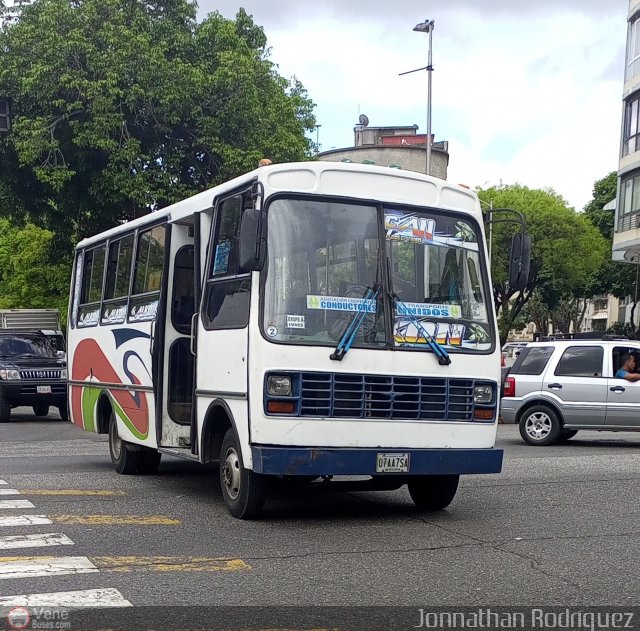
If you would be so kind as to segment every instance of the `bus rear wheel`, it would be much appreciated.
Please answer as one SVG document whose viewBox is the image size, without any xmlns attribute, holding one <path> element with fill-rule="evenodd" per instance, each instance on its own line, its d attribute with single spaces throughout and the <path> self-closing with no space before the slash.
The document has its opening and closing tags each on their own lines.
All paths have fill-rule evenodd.
<svg viewBox="0 0 640 631">
<path fill-rule="evenodd" d="M 221 491 L 226 505 L 232 516 L 241 519 L 252 519 L 260 516 L 266 496 L 266 482 L 265 477 L 243 467 L 241 451 L 234 430 L 229 428 L 224 437 L 221 448 L 219 463 L 219 472 Z"/>
<path fill-rule="evenodd" d="M 437 511 L 446 508 L 453 500 L 456 494 L 459 482 L 459 475 L 429 475 L 425 476 L 418 476 L 409 480 L 408 485 L 409 493 L 414 503 L 419 509 L 429 511 Z"/>
</svg>

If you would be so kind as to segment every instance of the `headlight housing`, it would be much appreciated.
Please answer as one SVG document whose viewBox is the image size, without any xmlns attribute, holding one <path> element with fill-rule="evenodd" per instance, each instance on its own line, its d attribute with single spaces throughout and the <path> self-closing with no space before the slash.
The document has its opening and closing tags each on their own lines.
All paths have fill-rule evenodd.
<svg viewBox="0 0 640 631">
<path fill-rule="evenodd" d="M 5 380 L 16 380 L 20 379 L 20 375 L 18 371 L 14 369 L 0 369 L 0 379 Z"/>
<path fill-rule="evenodd" d="M 61 370 L 61 377 L 62 379 L 66 379 L 68 375 L 68 370 L 65 368 Z"/>
<path fill-rule="evenodd" d="M 477 384 L 474 388 L 474 403 L 487 405 L 493 403 L 494 393 L 494 387 L 490 384 Z"/>
<path fill-rule="evenodd" d="M 280 375 L 270 375 L 267 379 L 267 393 L 269 396 L 284 397 L 292 396 L 292 381 L 290 376 Z"/>
</svg>

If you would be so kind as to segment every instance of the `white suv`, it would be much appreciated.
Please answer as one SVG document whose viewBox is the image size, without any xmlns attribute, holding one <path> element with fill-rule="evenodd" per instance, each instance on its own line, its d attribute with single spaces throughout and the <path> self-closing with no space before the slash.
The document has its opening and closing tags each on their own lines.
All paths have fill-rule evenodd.
<svg viewBox="0 0 640 631">
<path fill-rule="evenodd" d="M 520 433 L 524 441 L 530 445 L 546 445 L 569 439 L 581 429 L 620 431 L 640 430 L 640 382 L 631 382 L 614 376 L 621 365 L 622 356 L 627 353 L 636 356 L 636 366 L 640 365 L 640 342 L 623 339 L 608 339 L 601 340 L 561 340 L 546 342 L 529 343 L 520 353 L 504 382 L 500 413 L 504 423 L 519 423 Z"/>
</svg>

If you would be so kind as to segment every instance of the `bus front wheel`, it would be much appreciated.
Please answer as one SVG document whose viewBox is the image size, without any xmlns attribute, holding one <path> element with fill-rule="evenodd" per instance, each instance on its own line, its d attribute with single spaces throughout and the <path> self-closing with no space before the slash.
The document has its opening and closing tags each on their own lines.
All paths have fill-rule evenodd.
<svg viewBox="0 0 640 631">
<path fill-rule="evenodd" d="M 453 500 L 456 494 L 459 482 L 459 475 L 430 475 L 426 476 L 417 476 L 408 482 L 408 487 L 409 493 L 415 505 L 421 510 L 434 511 L 441 510 L 447 507 Z"/>
<path fill-rule="evenodd" d="M 130 446 L 128 442 L 119 437 L 116 419 L 112 412 L 109 427 L 109 449 L 112 462 L 117 473 L 125 475 L 130 475 L 138 473 L 145 474 L 155 473 L 160 462 L 161 454 L 155 450 L 147 448 L 135 446 Z"/>
<path fill-rule="evenodd" d="M 220 453 L 219 468 L 220 486 L 225 503 L 232 516 L 241 519 L 252 519 L 260 516 L 266 496 L 266 482 L 263 476 L 243 467 L 241 451 L 233 428 L 229 428 L 224 437 Z"/>
</svg>

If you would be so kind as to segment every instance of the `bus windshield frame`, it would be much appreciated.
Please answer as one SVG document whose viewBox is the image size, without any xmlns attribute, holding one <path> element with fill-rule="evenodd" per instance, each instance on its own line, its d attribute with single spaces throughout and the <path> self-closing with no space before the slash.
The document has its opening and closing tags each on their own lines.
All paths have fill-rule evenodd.
<svg viewBox="0 0 640 631">
<path fill-rule="evenodd" d="M 272 195 L 267 201 L 267 261 L 261 275 L 260 330 L 266 340 L 279 344 L 335 347 L 356 313 L 367 311 L 351 348 L 420 351 L 431 350 L 424 336 L 429 336 L 450 353 L 490 354 L 495 351 L 496 326 L 482 230 L 471 213 L 412 205 L 314 195 L 283 194 Z M 375 300 L 364 298 L 368 288 L 381 284 L 383 289 Z"/>
</svg>

